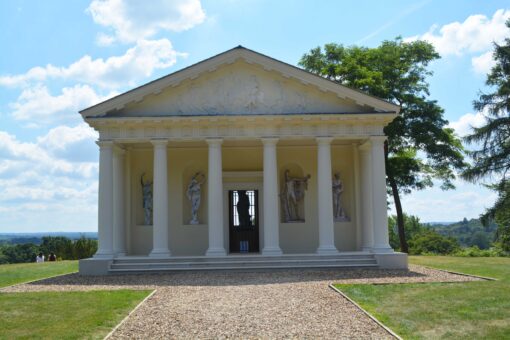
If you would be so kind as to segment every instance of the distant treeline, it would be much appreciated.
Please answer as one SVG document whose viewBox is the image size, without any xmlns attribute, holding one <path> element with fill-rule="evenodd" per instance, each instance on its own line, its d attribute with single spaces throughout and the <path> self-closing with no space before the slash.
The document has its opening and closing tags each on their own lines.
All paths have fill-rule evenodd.
<svg viewBox="0 0 510 340">
<path fill-rule="evenodd" d="M 428 254 L 464 256 L 509 256 L 506 246 L 497 241 L 497 225 L 492 224 L 487 227 L 483 226 L 479 219 L 464 220 L 450 224 L 439 224 L 441 223 L 427 224 L 421 223 L 418 217 L 410 215 L 404 214 L 404 222 L 406 239 L 409 246 L 409 254 L 416 255 L 424 255 Z M 390 238 L 390 244 L 394 249 L 399 250 L 400 245 L 396 222 L 396 216 L 390 216 L 388 221 Z"/>
<path fill-rule="evenodd" d="M 45 236 L 41 238 L 35 237 L 34 242 L 27 243 L 25 242 L 15 243 L 21 240 L 13 239 L 0 241 L 0 264 L 15 263 L 20 263 L 35 262 L 37 254 L 42 252 L 47 260 L 49 253 L 54 253 L 58 260 L 74 260 L 91 257 L 97 250 L 98 244 L 97 240 L 83 236 L 75 240 L 62 236 Z M 27 238 L 19 238 L 22 240 L 27 240 Z"/>
</svg>

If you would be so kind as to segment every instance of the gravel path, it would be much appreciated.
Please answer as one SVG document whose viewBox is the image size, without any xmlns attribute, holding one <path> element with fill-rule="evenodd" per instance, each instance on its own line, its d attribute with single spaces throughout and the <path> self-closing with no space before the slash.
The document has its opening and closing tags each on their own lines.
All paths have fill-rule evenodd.
<svg viewBox="0 0 510 340">
<path fill-rule="evenodd" d="M 0 292 L 92 290 L 119 289 L 157 289 L 156 293 L 129 317 L 112 335 L 113 339 L 132 338 L 142 339 L 151 338 L 371 338 L 383 339 L 391 336 L 348 301 L 328 287 L 328 283 L 388 283 L 411 282 L 452 282 L 480 280 L 473 277 L 463 276 L 418 266 L 410 265 L 410 270 L 352 269 L 322 270 L 296 270 L 249 272 L 189 272 L 164 274 L 87 277 L 71 274 L 30 283 L 3 288 Z"/>
</svg>

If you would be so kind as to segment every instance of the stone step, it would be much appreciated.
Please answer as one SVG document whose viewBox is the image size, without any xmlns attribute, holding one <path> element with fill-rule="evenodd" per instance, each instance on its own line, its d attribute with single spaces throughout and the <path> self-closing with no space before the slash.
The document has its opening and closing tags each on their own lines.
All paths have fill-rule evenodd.
<svg viewBox="0 0 510 340">
<path fill-rule="evenodd" d="M 113 260 L 113 264 L 132 263 L 137 263 L 141 264 L 146 263 L 152 263 L 156 262 L 161 263 L 169 263 L 192 262 L 202 263 L 211 262 L 236 262 L 234 261 L 244 262 L 255 261 L 253 262 L 264 261 L 268 261 L 272 262 L 277 261 L 294 261 L 339 260 L 362 259 L 369 260 L 374 259 L 374 256 L 370 254 L 350 255 L 319 255 L 312 254 L 308 255 L 293 255 L 273 256 L 251 255 L 232 255 L 221 257 L 187 257 L 183 256 L 177 257 L 160 258 L 146 257 L 137 257 L 129 258 L 131 257 L 117 258 Z"/>
<path fill-rule="evenodd" d="M 148 268 L 162 268 L 166 267 L 171 268 L 191 268 L 198 267 L 202 268 L 211 267 L 269 267 L 281 265 L 288 266 L 305 266 L 314 267 L 324 265 L 336 265 L 336 266 L 361 264 L 366 265 L 377 264 L 374 259 L 352 259 L 348 260 L 312 260 L 306 261 L 298 260 L 266 261 L 226 261 L 204 262 L 189 262 L 167 263 L 155 262 L 139 264 L 141 263 L 113 263 L 111 266 L 112 269 L 125 269 Z"/>
<path fill-rule="evenodd" d="M 345 254 L 323 255 L 312 254 L 298 255 L 267 256 L 257 255 L 232 255 L 221 257 L 176 257 L 162 258 L 140 257 L 127 257 L 114 259 L 110 267 L 110 273 L 139 273 L 196 270 L 249 270 L 272 269 L 309 268 L 330 268 L 353 267 L 377 267 L 378 265 L 374 255 L 362 253 L 360 254 Z"/>
<path fill-rule="evenodd" d="M 139 266 L 135 268 L 113 268 L 108 271 L 112 274 L 129 273 L 152 273 L 178 271 L 221 271 L 225 270 L 230 271 L 260 270 L 261 269 L 290 269 L 301 268 L 305 269 L 320 268 L 377 268 L 377 263 L 358 263 L 326 264 L 322 263 L 311 266 L 310 264 L 268 264 L 259 266 L 249 265 L 239 266 L 241 265 L 231 266 L 226 266 L 222 265 L 214 266 L 194 266 L 190 267 L 160 266 L 148 268 L 144 266 Z"/>
</svg>

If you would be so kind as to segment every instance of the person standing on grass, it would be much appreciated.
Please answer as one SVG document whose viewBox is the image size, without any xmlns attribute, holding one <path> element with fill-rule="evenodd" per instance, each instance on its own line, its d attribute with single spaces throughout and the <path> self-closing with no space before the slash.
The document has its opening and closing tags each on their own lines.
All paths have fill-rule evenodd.
<svg viewBox="0 0 510 340">
<path fill-rule="evenodd" d="M 53 262 L 57 261 L 56 260 L 56 256 L 54 252 L 51 252 L 48 258 L 48 261 Z"/>
<path fill-rule="evenodd" d="M 36 262 L 39 263 L 43 263 L 45 259 L 45 258 L 42 252 L 41 253 L 40 252 L 36 258 Z"/>
</svg>

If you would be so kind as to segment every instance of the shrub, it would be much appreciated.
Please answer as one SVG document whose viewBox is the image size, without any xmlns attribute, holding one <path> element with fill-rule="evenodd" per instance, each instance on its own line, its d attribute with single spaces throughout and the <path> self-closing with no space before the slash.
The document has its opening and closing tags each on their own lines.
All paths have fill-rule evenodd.
<svg viewBox="0 0 510 340">
<path fill-rule="evenodd" d="M 448 237 L 443 236 L 432 230 L 425 230 L 410 240 L 409 245 L 410 254 L 414 255 L 418 255 L 428 253 L 446 255 L 450 254 L 459 249 L 459 244 L 454 238 Z"/>
</svg>

